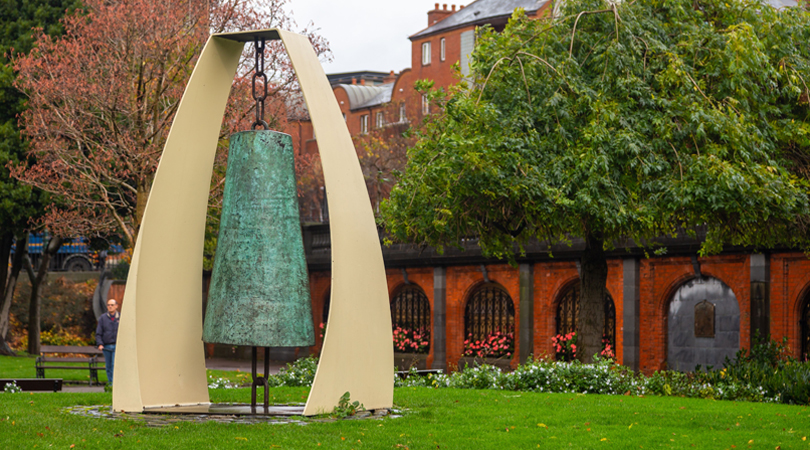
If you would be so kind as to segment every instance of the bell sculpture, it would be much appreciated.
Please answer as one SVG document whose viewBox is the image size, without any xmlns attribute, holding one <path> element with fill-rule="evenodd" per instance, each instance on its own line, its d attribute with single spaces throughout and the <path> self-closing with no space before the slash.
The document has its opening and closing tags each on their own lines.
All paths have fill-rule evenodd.
<svg viewBox="0 0 810 450">
<path fill-rule="evenodd" d="M 314 332 L 307 270 L 300 225 L 294 167 L 294 156 L 291 136 L 267 129 L 263 116 L 267 79 L 263 72 L 264 39 L 256 38 L 256 65 L 253 80 L 253 95 L 256 100 L 256 120 L 252 127 L 261 126 L 265 129 L 239 132 L 230 137 L 229 151 L 218 242 L 209 291 L 203 331 L 203 342 L 252 347 L 252 410 L 255 414 L 257 386 L 264 386 L 264 407 L 267 412 L 269 397 L 267 377 L 269 369 L 269 347 L 304 347 L 314 345 Z M 264 374 L 260 377 L 257 373 L 257 347 L 264 347 Z M 262 87 L 257 81 L 263 78 Z"/>
</svg>

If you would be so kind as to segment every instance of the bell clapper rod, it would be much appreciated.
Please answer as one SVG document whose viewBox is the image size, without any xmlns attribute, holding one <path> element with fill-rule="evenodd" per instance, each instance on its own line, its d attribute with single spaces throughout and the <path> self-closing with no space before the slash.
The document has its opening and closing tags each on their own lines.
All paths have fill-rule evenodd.
<svg viewBox="0 0 810 450">
<path fill-rule="evenodd" d="M 261 385 L 264 389 L 264 401 L 263 405 L 265 414 L 269 412 L 269 384 L 268 380 L 269 368 L 269 347 L 264 347 L 264 372 L 262 377 L 258 376 L 257 371 L 257 346 L 252 346 L 252 358 L 251 373 L 252 377 L 251 394 L 251 412 L 255 415 L 257 400 L 256 401 L 257 387 Z"/>
<path fill-rule="evenodd" d="M 264 71 L 264 62 L 265 38 L 254 37 L 255 51 L 254 74 L 252 80 L 252 95 L 255 101 L 255 121 L 250 128 L 254 129 L 261 125 L 265 131 L 269 129 L 268 123 L 264 119 L 264 102 L 267 96 L 267 77 Z M 262 81 L 261 92 L 257 86 L 260 78 Z"/>
</svg>

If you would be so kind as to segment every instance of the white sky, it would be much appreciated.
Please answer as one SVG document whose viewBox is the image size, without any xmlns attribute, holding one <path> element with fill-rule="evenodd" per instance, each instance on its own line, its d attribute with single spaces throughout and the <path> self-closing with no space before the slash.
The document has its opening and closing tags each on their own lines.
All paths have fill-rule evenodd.
<svg viewBox="0 0 810 450">
<path fill-rule="evenodd" d="M 328 40 L 333 54 L 333 62 L 323 65 L 327 74 L 365 70 L 387 72 L 391 70 L 398 72 L 405 68 L 410 67 L 411 47 L 409 36 L 427 27 L 427 11 L 434 9 L 435 0 L 289 0 L 287 11 L 292 11 L 295 20 L 301 28 L 311 21 L 320 29 L 319 33 Z M 444 0 L 449 9 L 451 4 L 470 4 L 472 0 L 453 2 Z"/>
</svg>

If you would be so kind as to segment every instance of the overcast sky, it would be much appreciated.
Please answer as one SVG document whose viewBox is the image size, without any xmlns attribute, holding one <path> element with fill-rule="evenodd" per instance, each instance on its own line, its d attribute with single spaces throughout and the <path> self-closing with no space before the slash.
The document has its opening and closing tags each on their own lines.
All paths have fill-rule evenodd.
<svg viewBox="0 0 810 450">
<path fill-rule="evenodd" d="M 409 36 L 427 27 L 427 12 L 433 9 L 436 0 L 289 0 L 288 9 L 292 11 L 294 17 L 300 28 L 311 21 L 320 29 L 319 33 L 329 41 L 334 61 L 323 66 L 327 74 L 367 70 L 386 72 L 393 70 L 398 72 L 405 68 L 410 67 L 411 47 Z M 471 0 L 454 4 L 470 4 Z M 445 1 L 448 5 L 448 10 L 453 2 Z"/>
</svg>

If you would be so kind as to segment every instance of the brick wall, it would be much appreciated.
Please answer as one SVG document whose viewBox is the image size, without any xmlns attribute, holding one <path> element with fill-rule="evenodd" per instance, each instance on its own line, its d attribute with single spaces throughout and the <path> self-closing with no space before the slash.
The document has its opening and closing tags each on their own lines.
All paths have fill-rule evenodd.
<svg viewBox="0 0 810 450">
<path fill-rule="evenodd" d="M 784 253 L 771 255 L 770 318 L 770 331 L 773 339 L 781 340 L 784 336 L 788 338 L 788 344 L 794 357 L 799 357 L 801 351 L 799 322 L 802 308 L 810 292 L 810 261 L 803 253 Z"/>
<path fill-rule="evenodd" d="M 667 316 L 670 299 L 681 285 L 696 277 L 691 259 L 687 257 L 667 257 L 641 260 L 640 273 L 640 369 L 646 373 L 666 369 L 667 341 Z M 735 294 L 740 308 L 740 345 L 747 348 L 750 334 L 750 259 L 748 255 L 722 255 L 698 259 L 702 275 L 716 278 L 727 284 Z"/>
<path fill-rule="evenodd" d="M 411 268 L 407 269 L 408 281 L 411 285 L 415 285 L 422 289 L 429 302 L 431 311 L 433 311 L 434 305 L 434 293 L 433 272 L 432 268 L 426 268 Z M 389 301 L 394 298 L 401 289 L 407 286 L 401 269 L 387 269 L 386 273 L 389 291 Z M 432 363 L 434 358 L 434 344 L 433 321 L 431 314 L 430 331 L 431 329 L 430 348 L 426 362 L 429 368 Z"/>
<path fill-rule="evenodd" d="M 690 256 L 671 256 L 640 260 L 639 304 L 640 369 L 647 374 L 666 368 L 667 348 L 667 318 L 670 299 L 684 283 L 696 277 Z M 804 254 L 787 252 L 771 254 L 770 318 L 772 335 L 776 340 L 786 336 L 794 356 L 798 357 L 800 350 L 799 315 L 805 300 L 810 294 L 810 261 Z M 556 333 L 556 309 L 562 294 L 579 280 L 575 261 L 539 261 L 533 265 L 534 301 L 534 333 L 532 353 L 537 357 L 553 357 L 551 339 Z M 456 367 L 463 350 L 464 332 L 464 313 L 467 300 L 485 281 L 480 265 L 455 265 L 446 268 L 446 320 L 447 366 Z M 702 275 L 717 278 L 730 287 L 737 299 L 740 311 L 740 346 L 747 349 L 750 341 L 750 256 L 746 254 L 727 254 L 698 259 Z M 512 299 L 515 309 L 516 350 L 512 362 L 513 367 L 518 363 L 520 323 L 519 270 L 503 263 L 486 266 L 489 279 L 503 287 Z M 616 313 L 616 354 L 618 361 L 623 361 L 624 296 L 622 259 L 608 260 L 608 290 L 614 302 Z M 329 272 L 313 272 L 310 276 L 315 323 L 319 325 L 324 301 L 329 294 Z M 433 267 L 407 268 L 409 281 L 423 289 L 433 308 Z M 390 299 L 405 284 L 401 269 L 386 269 Z M 428 364 L 433 362 L 433 334 Z"/>
</svg>

